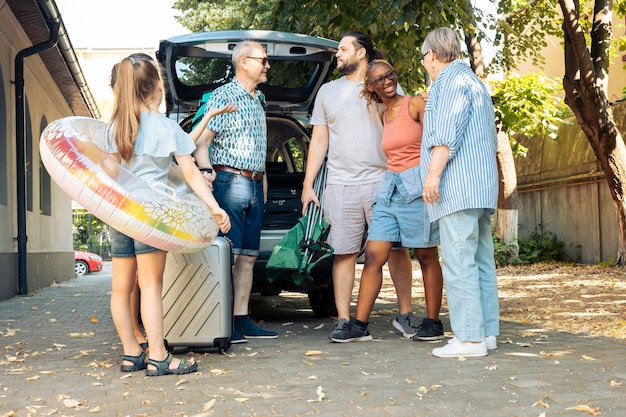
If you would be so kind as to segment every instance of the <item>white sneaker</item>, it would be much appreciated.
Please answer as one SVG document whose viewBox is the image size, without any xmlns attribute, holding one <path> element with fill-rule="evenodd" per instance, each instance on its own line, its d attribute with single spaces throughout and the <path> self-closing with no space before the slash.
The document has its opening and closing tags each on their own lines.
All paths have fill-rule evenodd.
<svg viewBox="0 0 626 417">
<path fill-rule="evenodd" d="M 496 336 L 486 336 L 485 341 L 486 346 L 488 350 L 494 350 L 498 348 Z"/>
<path fill-rule="evenodd" d="M 485 342 L 477 343 L 477 344 L 470 342 L 463 342 L 457 339 L 456 339 L 442 347 L 433 349 L 432 354 L 437 357 L 458 357 L 462 356 L 467 357 L 474 357 L 487 356 L 487 348 Z"/>
<path fill-rule="evenodd" d="M 488 350 L 493 350 L 498 349 L 496 336 L 487 336 L 484 341 Z M 452 337 L 448 342 L 448 344 L 453 343 L 456 341 L 456 337 Z"/>
</svg>

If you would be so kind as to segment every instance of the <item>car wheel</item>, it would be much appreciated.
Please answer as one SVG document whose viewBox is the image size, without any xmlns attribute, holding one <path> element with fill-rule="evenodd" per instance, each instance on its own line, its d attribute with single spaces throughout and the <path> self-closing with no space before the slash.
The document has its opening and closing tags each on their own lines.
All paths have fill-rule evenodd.
<svg viewBox="0 0 626 417">
<path fill-rule="evenodd" d="M 277 288 L 269 288 L 260 291 L 261 296 L 276 296 L 280 294 L 281 293 L 281 289 Z"/>
<path fill-rule="evenodd" d="M 79 260 L 75 262 L 75 273 L 78 277 L 79 276 L 83 275 L 89 272 L 89 268 L 87 263 L 83 261 Z"/>
<path fill-rule="evenodd" d="M 309 303 L 312 310 L 316 317 L 325 318 L 338 315 L 335 303 L 334 292 L 333 287 L 327 287 L 321 289 L 309 292 L 308 295 Z"/>
</svg>

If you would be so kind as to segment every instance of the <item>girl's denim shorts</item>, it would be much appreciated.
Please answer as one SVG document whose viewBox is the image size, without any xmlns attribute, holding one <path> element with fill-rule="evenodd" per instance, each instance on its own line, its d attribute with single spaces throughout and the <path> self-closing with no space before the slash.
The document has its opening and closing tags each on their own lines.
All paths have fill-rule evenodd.
<svg viewBox="0 0 626 417">
<path fill-rule="evenodd" d="M 160 250 L 129 237 L 122 233 L 110 227 L 111 252 L 111 256 L 119 258 L 124 257 L 133 257 L 139 254 L 143 254 L 158 251 Z"/>
</svg>

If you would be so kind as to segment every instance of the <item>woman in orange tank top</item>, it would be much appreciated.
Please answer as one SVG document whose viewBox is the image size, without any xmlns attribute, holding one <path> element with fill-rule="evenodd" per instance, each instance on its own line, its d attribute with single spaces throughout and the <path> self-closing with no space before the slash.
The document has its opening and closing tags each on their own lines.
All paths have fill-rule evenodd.
<svg viewBox="0 0 626 417">
<path fill-rule="evenodd" d="M 426 317 L 418 324 L 413 314 L 411 305 L 401 305 L 399 296 L 399 312 L 392 324 L 404 337 L 412 337 L 414 341 L 427 340 L 438 340 L 443 338 L 443 327 L 439 318 L 442 296 L 443 280 L 437 247 L 439 240 L 437 224 L 429 221 L 421 194 L 422 183 L 419 169 L 423 114 L 426 101 L 420 96 L 403 96 L 397 93 L 397 76 L 391 64 L 384 60 L 373 60 L 368 66 L 365 76 L 363 94 L 368 103 L 384 103 L 388 109 L 381 115 L 384 126 L 381 148 L 387 156 L 387 171 L 377 193 L 368 232 L 368 238 L 365 248 L 365 264 L 361 278 L 355 318 L 342 334 L 331 338 L 335 342 L 365 341 L 372 339 L 367 327 L 370 314 L 382 284 L 382 267 L 386 263 L 395 242 L 399 242 L 403 247 L 412 248 L 421 266 L 426 303 Z M 412 279 L 412 271 L 406 271 L 393 279 Z"/>
</svg>

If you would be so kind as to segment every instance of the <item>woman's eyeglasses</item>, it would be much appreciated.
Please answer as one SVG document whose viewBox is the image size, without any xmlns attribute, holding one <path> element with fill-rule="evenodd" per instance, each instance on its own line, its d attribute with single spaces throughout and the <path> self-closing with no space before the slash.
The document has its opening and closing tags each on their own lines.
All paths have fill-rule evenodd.
<svg viewBox="0 0 626 417">
<path fill-rule="evenodd" d="M 396 81 L 397 79 L 397 75 L 395 71 L 391 70 L 384 75 L 376 78 L 368 82 L 370 84 L 375 84 L 379 86 L 382 86 L 385 82 L 385 80 Z"/>
<path fill-rule="evenodd" d="M 260 64 L 261 62 L 263 66 L 267 65 L 269 61 L 267 57 L 257 57 L 247 56 L 244 58 L 248 59 L 252 59 L 259 60 Z"/>
<path fill-rule="evenodd" d="M 424 65 L 424 60 L 425 56 L 429 53 L 430 50 L 426 51 L 419 59 L 419 63 L 420 61 L 421 65 Z"/>
</svg>

